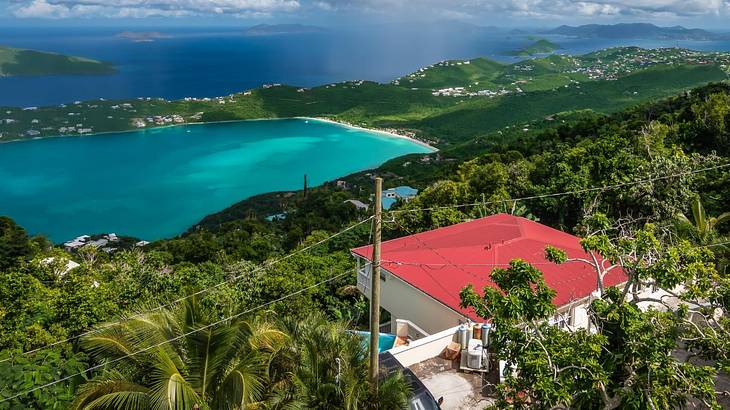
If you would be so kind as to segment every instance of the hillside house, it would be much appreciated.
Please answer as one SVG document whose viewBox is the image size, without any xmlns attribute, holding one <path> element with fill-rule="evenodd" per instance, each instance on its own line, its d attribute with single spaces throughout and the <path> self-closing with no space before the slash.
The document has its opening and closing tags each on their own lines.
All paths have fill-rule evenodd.
<svg viewBox="0 0 730 410">
<path fill-rule="evenodd" d="M 397 187 L 388 189 L 383 191 L 382 200 L 382 208 L 386 210 L 390 209 L 399 199 L 407 202 L 413 198 L 418 194 L 418 190 L 409 186 L 399 186 Z"/>
<path fill-rule="evenodd" d="M 383 242 L 381 256 L 381 307 L 390 313 L 391 322 L 381 325 L 381 332 L 389 330 L 396 336 L 396 342 L 386 352 L 419 379 L 433 397 L 442 399 L 441 410 L 482 409 L 494 403 L 490 392 L 494 385 L 500 383 L 507 367 L 491 350 L 488 337 L 480 339 L 489 325 L 472 310 L 460 308 L 460 290 L 471 283 L 479 291 L 488 286 L 495 286 L 490 277 L 493 268 L 507 268 L 510 261 L 518 258 L 528 262 L 543 272 L 546 284 L 557 292 L 553 301 L 558 313 L 547 321 L 551 324 L 573 330 L 579 328 L 591 329 L 587 308 L 598 293 L 597 273 L 590 265 L 580 262 L 568 262 L 557 265 L 545 259 L 545 248 L 549 245 L 565 250 L 569 258 L 592 258 L 582 248 L 577 237 L 524 218 L 506 214 L 498 214 L 483 218 L 388 241 Z M 372 246 L 365 246 L 351 250 L 357 262 L 357 287 L 364 296 L 370 297 Z M 649 287 L 640 290 L 639 297 L 663 298 L 671 305 L 679 302 L 665 291 Z M 620 285 L 626 282 L 626 275 L 619 269 L 613 269 L 604 278 L 605 287 Z M 640 308 L 664 308 L 652 302 L 640 302 Z M 457 352 L 458 356 L 450 356 L 448 352 Z M 474 357 L 482 358 L 472 363 Z"/>
<path fill-rule="evenodd" d="M 546 284 L 557 292 L 554 302 L 559 314 L 553 319 L 555 324 L 588 327 L 587 306 L 597 288 L 596 272 L 584 263 L 566 263 L 559 266 L 545 259 L 545 247 L 551 245 L 566 251 L 569 257 L 586 257 L 577 237 L 524 218 L 503 214 L 483 218 L 384 242 L 382 246 L 381 267 L 381 307 L 391 313 L 393 334 L 398 319 L 407 320 L 430 335 L 469 321 L 476 322 L 484 321 L 471 309 L 461 309 L 459 291 L 471 283 L 478 291 L 487 286 L 494 286 L 489 274 L 496 267 L 507 267 L 511 260 L 521 258 L 543 271 Z M 351 250 L 358 267 L 358 290 L 369 298 L 372 247 L 366 246 Z M 610 272 L 604 280 L 607 287 L 625 282 L 625 275 L 618 269 Z"/>
<path fill-rule="evenodd" d="M 359 210 L 362 210 L 367 211 L 369 207 L 369 205 L 355 199 L 348 199 L 350 200 L 346 200 L 342 203 L 348 203 L 354 206 Z"/>
</svg>

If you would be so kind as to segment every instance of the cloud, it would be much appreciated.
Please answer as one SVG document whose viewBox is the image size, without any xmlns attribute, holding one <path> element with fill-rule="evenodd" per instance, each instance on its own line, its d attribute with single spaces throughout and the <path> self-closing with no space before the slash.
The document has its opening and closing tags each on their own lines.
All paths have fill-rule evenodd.
<svg viewBox="0 0 730 410">
<path fill-rule="evenodd" d="M 267 16 L 276 12 L 289 13 L 295 11 L 300 7 L 299 0 L 28 0 L 21 0 L 15 2 L 10 9 L 13 15 L 20 18 L 71 18 L 97 17 L 118 18 L 171 17 L 202 15 L 229 15 L 239 17 L 256 17 Z"/>
<path fill-rule="evenodd" d="M 492 15 L 554 19 L 569 19 L 576 16 L 589 17 L 631 16 L 649 18 L 655 16 L 666 16 L 684 17 L 727 14 L 730 9 L 730 1 L 724 0 L 462 0 L 458 1 L 450 0 L 318 0 L 317 4 L 320 9 L 329 10 L 365 10 L 370 12 L 426 14 L 443 15 L 444 13 L 477 19 Z"/>
<path fill-rule="evenodd" d="M 67 18 L 72 17 L 101 17 L 140 18 L 152 16 L 168 17 L 206 15 L 212 16 L 227 15 L 245 18 L 266 17 L 277 15 L 295 16 L 305 14 L 334 14 L 338 13 L 376 15 L 387 17 L 415 18 L 428 17 L 478 21 L 490 18 L 514 18 L 568 20 L 576 18 L 603 18 L 666 19 L 703 16 L 730 16 L 730 1 L 726 0 L 11 0 L 10 12 L 17 17 Z"/>
</svg>

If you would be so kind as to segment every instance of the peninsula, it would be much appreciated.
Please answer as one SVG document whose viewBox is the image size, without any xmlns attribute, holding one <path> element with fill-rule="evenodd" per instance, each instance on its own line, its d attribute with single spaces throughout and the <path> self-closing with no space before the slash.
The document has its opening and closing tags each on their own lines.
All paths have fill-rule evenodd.
<svg viewBox="0 0 730 410">
<path fill-rule="evenodd" d="M 523 57 L 527 57 L 544 54 L 549 54 L 555 51 L 560 49 L 560 45 L 545 39 L 536 39 L 533 43 L 521 49 L 516 50 L 506 53 L 506 55 L 518 56 Z"/>
<path fill-rule="evenodd" d="M 88 75 L 109 74 L 115 72 L 115 68 L 111 64 L 91 59 L 33 50 L 4 47 L 0 47 L 0 76 L 29 76 L 52 75 Z"/>
</svg>

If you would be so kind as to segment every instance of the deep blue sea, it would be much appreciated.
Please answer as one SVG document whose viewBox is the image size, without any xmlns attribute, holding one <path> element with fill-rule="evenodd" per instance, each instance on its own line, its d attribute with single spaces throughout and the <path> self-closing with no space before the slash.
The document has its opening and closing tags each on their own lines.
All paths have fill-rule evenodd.
<svg viewBox="0 0 730 410">
<path fill-rule="evenodd" d="M 512 34 L 506 30 L 451 26 L 424 29 L 402 28 L 391 26 L 333 30 L 323 33 L 245 36 L 241 28 L 179 30 L 162 30 L 169 38 L 146 42 L 135 42 L 115 36 L 125 28 L 0 28 L 0 44 L 77 55 L 112 62 L 120 70 L 116 74 L 97 76 L 64 76 L 0 78 L 0 106 L 30 106 L 49 105 L 94 98 L 128 98 L 145 96 L 174 98 L 224 95 L 276 82 L 302 86 L 311 86 L 345 80 L 364 79 L 386 82 L 429 64 L 445 59 L 473 58 L 481 56 L 506 61 L 513 59 L 502 55 L 505 51 L 515 50 L 530 43 L 527 34 Z M 647 47 L 677 46 L 705 50 L 730 50 L 730 42 L 580 39 L 550 37 L 565 48 L 560 52 L 581 53 L 616 45 L 637 45 Z M 162 31 L 153 28 L 134 31 Z"/>
<path fill-rule="evenodd" d="M 266 192 L 301 189 L 305 173 L 313 186 L 357 171 L 375 167 L 389 159 L 411 153 L 424 153 L 432 150 L 412 141 L 314 120 L 289 119 L 234 122 L 183 126 L 93 136 L 56 138 L 0 144 L 0 215 L 9 215 L 33 234 L 44 234 L 56 242 L 67 240 L 82 234 L 114 232 L 150 240 L 177 235 L 196 223 L 202 218 L 250 196 Z"/>
<path fill-rule="evenodd" d="M 80 234 L 108 232 L 154 239 L 176 235 L 206 216 L 257 193 L 300 188 L 303 173 L 308 174 L 312 184 L 322 183 L 408 153 L 424 152 L 425 148 L 408 141 L 322 123 L 289 120 L 200 125 L 87 137 L 50 139 L 0 145 L 0 215 L 9 215 L 34 234 L 42 233 L 59 242 Z M 171 99 L 225 95 L 275 82 L 305 87 L 346 80 L 364 79 L 385 82 L 441 60 L 483 57 L 505 61 L 516 60 L 503 54 L 531 43 L 527 33 L 449 25 L 442 27 L 405 28 L 393 26 L 333 30 L 323 33 L 244 36 L 242 28 L 138 29 L 134 31 L 161 31 L 170 38 L 138 43 L 116 36 L 127 28 L 34 28 L 0 27 L 0 44 L 88 57 L 110 62 L 119 69 L 116 74 L 95 76 L 0 77 L 0 106 L 43 106 L 96 98 L 119 99 L 151 96 Z M 693 49 L 730 51 L 730 42 L 713 42 L 582 39 L 548 36 L 564 48 L 560 52 L 577 54 L 617 45 L 652 47 L 680 46 Z"/>
</svg>

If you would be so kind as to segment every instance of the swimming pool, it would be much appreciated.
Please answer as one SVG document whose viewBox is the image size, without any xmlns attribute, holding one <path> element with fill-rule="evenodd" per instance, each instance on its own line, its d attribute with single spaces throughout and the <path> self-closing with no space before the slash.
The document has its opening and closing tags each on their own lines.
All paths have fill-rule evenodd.
<svg viewBox="0 0 730 410">
<path fill-rule="evenodd" d="M 396 340 L 396 336 L 392 334 L 380 333 L 378 340 L 378 348 L 379 352 L 383 352 L 391 349 L 394 345 Z M 368 331 L 357 331 L 356 333 L 361 337 L 364 346 L 367 347 L 369 346 L 370 336 L 371 333 Z"/>
</svg>

